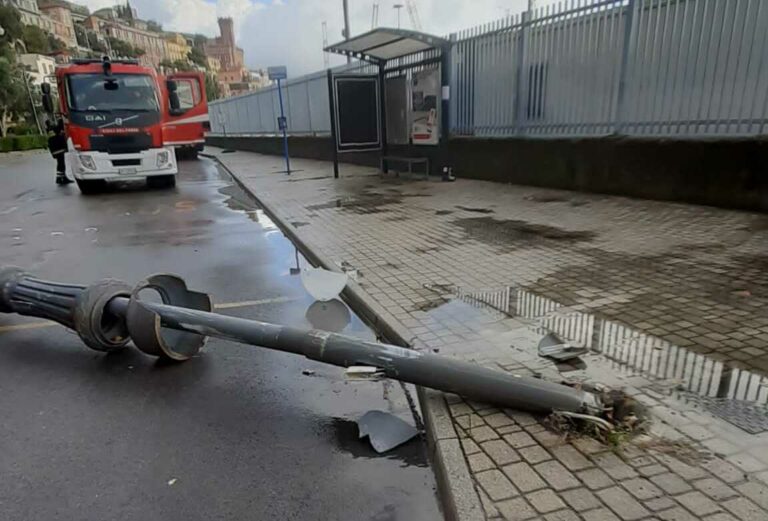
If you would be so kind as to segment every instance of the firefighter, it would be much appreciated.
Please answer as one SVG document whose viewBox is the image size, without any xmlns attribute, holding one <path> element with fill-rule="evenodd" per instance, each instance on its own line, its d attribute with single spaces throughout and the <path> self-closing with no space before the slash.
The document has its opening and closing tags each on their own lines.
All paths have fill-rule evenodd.
<svg viewBox="0 0 768 521">
<path fill-rule="evenodd" d="M 53 134 L 48 139 L 48 148 L 51 154 L 56 161 L 56 184 L 61 185 L 65 185 L 73 182 L 66 176 L 65 158 L 65 154 L 67 150 L 67 144 L 66 137 L 64 133 L 64 127 L 63 122 L 60 118 L 56 123 L 46 122 L 46 128 L 48 132 Z"/>
</svg>

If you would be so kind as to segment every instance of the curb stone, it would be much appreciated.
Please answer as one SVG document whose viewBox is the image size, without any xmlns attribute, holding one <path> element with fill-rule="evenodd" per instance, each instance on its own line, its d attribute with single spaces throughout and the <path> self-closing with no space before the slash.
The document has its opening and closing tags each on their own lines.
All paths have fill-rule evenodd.
<svg viewBox="0 0 768 521">
<path fill-rule="evenodd" d="M 433 463 L 444 516 L 450 521 L 479 521 L 485 519 L 485 514 L 474 486 L 464 455 L 442 392 L 416 387 L 424 424 L 430 459 Z M 382 337 L 401 347 L 412 347 L 408 339 L 414 338 L 398 320 L 370 297 L 355 281 L 350 280 L 342 293 L 342 297 L 352 309 Z M 214 154 L 202 153 L 199 155 L 213 160 L 231 176 L 239 186 L 257 200 L 265 212 L 313 265 L 337 272 L 341 271 L 335 263 L 320 253 L 320 249 L 309 240 L 301 237 L 295 227 L 281 218 L 274 208 L 255 193 Z"/>
</svg>

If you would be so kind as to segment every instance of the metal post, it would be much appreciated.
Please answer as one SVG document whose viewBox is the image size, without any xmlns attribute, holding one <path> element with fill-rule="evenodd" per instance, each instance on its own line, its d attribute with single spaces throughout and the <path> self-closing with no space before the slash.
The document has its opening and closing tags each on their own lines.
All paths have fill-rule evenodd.
<svg viewBox="0 0 768 521">
<path fill-rule="evenodd" d="M 37 112 L 29 85 L 29 79 L 26 71 L 22 65 L 22 73 L 23 79 L 27 93 L 29 98 L 32 111 L 38 130 L 39 134 L 43 134 L 43 132 Z"/>
<path fill-rule="evenodd" d="M 439 149 L 441 153 L 441 163 L 438 167 L 438 173 L 448 162 L 447 154 L 450 131 L 451 92 L 451 86 L 453 73 L 452 68 L 452 58 L 456 40 L 455 33 L 450 36 L 450 45 L 445 47 L 440 50 L 441 54 L 440 70 L 441 82 L 441 102 L 439 115 L 441 124 L 441 134 L 439 137 Z"/>
<path fill-rule="evenodd" d="M 288 148 L 287 129 L 287 120 L 285 119 L 281 85 L 281 81 L 278 77 L 277 82 L 277 87 L 280 107 L 282 132 L 283 136 L 283 148 L 286 167 L 286 172 L 289 176 L 291 174 Z"/>
<path fill-rule="evenodd" d="M 624 125 L 626 95 L 626 89 L 628 70 L 628 62 L 634 27 L 634 20 L 637 7 L 637 0 L 629 0 L 626 10 L 626 14 L 623 45 L 622 50 L 617 96 L 616 111 L 614 126 L 614 132 L 619 134 L 622 130 Z"/>
<path fill-rule="evenodd" d="M 530 23 L 532 16 L 532 11 L 527 11 L 522 14 L 521 26 L 518 33 L 519 37 L 517 51 L 517 70 L 515 90 L 516 101 L 515 114 L 515 121 L 516 133 L 521 134 L 525 117 L 525 109 L 526 97 L 524 93 L 525 89 L 525 80 L 526 75 L 525 66 L 525 57 L 527 53 L 526 45 L 530 31 Z"/>
<path fill-rule="evenodd" d="M 307 330 L 211 313 L 212 304 L 209 295 L 188 290 L 183 280 L 173 275 L 157 275 L 150 277 L 134 288 L 111 278 L 89 286 L 69 285 L 38 280 L 16 268 L 0 268 L 0 313 L 13 313 L 50 319 L 75 330 L 89 347 L 98 351 L 116 351 L 125 347 L 129 341 L 146 354 L 183 361 L 194 357 L 202 347 L 206 336 L 302 355 L 310 359 L 337 366 L 363 365 L 377 368 L 388 378 L 458 394 L 480 401 L 536 412 L 562 411 L 600 413 L 603 408 L 597 396 L 577 388 L 499 371 L 455 359 L 385 344 L 381 344 L 316 329 Z M 138 295 L 148 288 L 161 294 L 164 304 L 142 301 Z"/>
<path fill-rule="evenodd" d="M 348 0 L 343 0 L 343 5 L 344 27 L 344 37 L 347 41 L 350 37 L 350 28 L 349 19 L 348 4 Z M 351 63 L 351 57 L 347 54 L 347 64 Z"/>
<path fill-rule="evenodd" d="M 387 162 L 384 158 L 387 156 L 388 150 L 387 136 L 386 115 L 385 90 L 385 62 L 380 62 L 378 65 L 379 87 L 380 113 L 381 150 L 381 168 L 384 174 L 388 172 L 388 166 Z"/>
<path fill-rule="evenodd" d="M 330 123 L 331 136 L 332 154 L 334 178 L 339 178 L 338 150 L 337 147 L 337 132 L 335 114 L 334 84 L 333 81 L 333 71 L 328 68 L 327 74 L 329 101 Z"/>
</svg>

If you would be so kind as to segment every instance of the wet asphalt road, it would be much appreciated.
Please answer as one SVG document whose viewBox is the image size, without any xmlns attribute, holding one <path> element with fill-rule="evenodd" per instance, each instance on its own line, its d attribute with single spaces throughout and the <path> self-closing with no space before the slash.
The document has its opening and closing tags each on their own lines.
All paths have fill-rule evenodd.
<svg viewBox="0 0 768 521">
<path fill-rule="evenodd" d="M 58 326 L 41 327 L 38 320 L 0 314 L 0 520 L 176 520 L 261 519 L 428 520 L 441 518 L 423 441 L 418 438 L 382 457 L 357 437 L 355 420 L 369 409 L 392 410 L 413 421 L 398 383 L 346 382 L 340 369 L 294 356 L 211 339 L 200 356 L 180 365 L 163 365 L 131 348 L 108 356 L 88 350 L 74 334 Z M 151 273 L 170 272 L 182 275 L 193 289 L 210 292 L 224 313 L 299 326 L 335 328 L 370 340 L 375 335 L 342 305 L 316 306 L 289 270 L 295 263 L 295 250 L 251 200 L 208 160 L 182 162 L 177 189 L 151 192 L 136 184 L 102 195 L 82 197 L 75 186 L 55 187 L 50 156 L 0 156 L 0 265 L 17 264 L 47 279 L 84 283 L 108 276 L 134 283 Z M 316 371 L 314 376 L 301 375 L 304 368 Z"/>
</svg>

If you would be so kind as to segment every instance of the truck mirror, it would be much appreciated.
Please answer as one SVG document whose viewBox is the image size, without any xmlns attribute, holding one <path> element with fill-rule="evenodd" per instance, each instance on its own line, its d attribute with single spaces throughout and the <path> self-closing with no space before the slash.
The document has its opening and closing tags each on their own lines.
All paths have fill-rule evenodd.
<svg viewBox="0 0 768 521">
<path fill-rule="evenodd" d="M 177 91 L 177 83 L 172 80 L 167 80 L 166 83 L 168 94 L 170 113 L 173 115 L 177 115 L 182 113 L 180 100 Z"/>
<path fill-rule="evenodd" d="M 179 96 L 174 90 L 169 93 L 169 103 L 170 113 L 173 115 L 178 115 L 183 113 L 184 111 L 181 109 Z"/>
<path fill-rule="evenodd" d="M 41 86 L 42 93 L 46 95 L 50 95 L 51 91 L 50 84 L 48 83 L 42 83 Z"/>
<path fill-rule="evenodd" d="M 48 114 L 53 114 L 54 110 L 52 97 L 50 93 L 50 88 L 47 93 L 45 88 L 43 90 L 42 99 L 42 103 L 44 111 Z M 47 84 L 43 84 L 44 88 Z"/>
<path fill-rule="evenodd" d="M 119 84 L 115 79 L 109 78 L 111 79 L 106 79 L 104 82 L 104 86 L 105 90 L 112 91 L 118 90 L 119 88 Z"/>
</svg>

